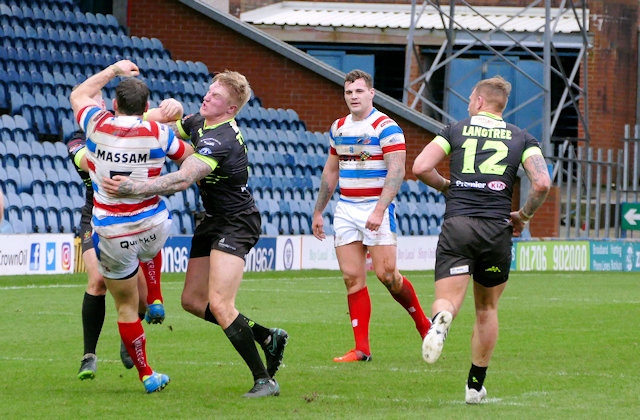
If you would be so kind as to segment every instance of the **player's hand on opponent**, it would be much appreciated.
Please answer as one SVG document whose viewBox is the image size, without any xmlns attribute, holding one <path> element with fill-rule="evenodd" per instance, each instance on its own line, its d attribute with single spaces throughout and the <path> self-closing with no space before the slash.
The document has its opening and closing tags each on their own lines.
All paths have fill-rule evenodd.
<svg viewBox="0 0 640 420">
<path fill-rule="evenodd" d="M 140 75 L 140 71 L 137 65 L 131 61 L 124 59 L 126 60 L 121 60 L 110 66 L 110 69 L 112 69 L 116 76 L 129 77 L 134 77 Z"/>
<path fill-rule="evenodd" d="M 180 119 L 183 115 L 184 111 L 183 106 L 180 101 L 173 98 L 169 98 L 164 100 L 160 103 L 158 108 L 160 109 L 162 113 L 168 120 L 173 121 Z"/>
<path fill-rule="evenodd" d="M 119 175 L 115 175 L 113 178 L 103 177 L 101 189 L 111 196 L 119 197 L 136 195 L 135 188 L 135 182 L 128 177 L 123 176 Z"/>
</svg>

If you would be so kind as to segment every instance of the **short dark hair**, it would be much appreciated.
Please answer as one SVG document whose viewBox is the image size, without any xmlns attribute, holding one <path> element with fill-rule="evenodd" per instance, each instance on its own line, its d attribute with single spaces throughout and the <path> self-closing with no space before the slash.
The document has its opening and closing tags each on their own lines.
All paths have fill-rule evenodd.
<svg viewBox="0 0 640 420">
<path fill-rule="evenodd" d="M 133 78 L 128 78 L 121 81 L 117 86 L 115 90 L 116 96 L 116 101 L 118 108 L 118 112 L 125 115 L 143 115 L 146 109 L 150 93 L 146 84 L 141 80 Z"/>
<path fill-rule="evenodd" d="M 369 88 L 373 88 L 373 80 L 372 76 L 368 73 L 362 70 L 355 69 L 346 74 L 344 81 L 344 83 L 352 83 L 359 79 L 363 79 Z"/>
</svg>

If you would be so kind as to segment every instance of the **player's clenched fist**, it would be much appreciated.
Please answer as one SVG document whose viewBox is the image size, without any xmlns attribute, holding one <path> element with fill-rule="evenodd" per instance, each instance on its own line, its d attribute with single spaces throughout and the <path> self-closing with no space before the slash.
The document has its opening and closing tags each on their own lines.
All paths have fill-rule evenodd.
<svg viewBox="0 0 640 420">
<path fill-rule="evenodd" d="M 138 76 L 140 73 L 138 66 L 130 60 L 121 60 L 110 66 L 110 68 L 116 76 L 131 77 Z"/>
</svg>

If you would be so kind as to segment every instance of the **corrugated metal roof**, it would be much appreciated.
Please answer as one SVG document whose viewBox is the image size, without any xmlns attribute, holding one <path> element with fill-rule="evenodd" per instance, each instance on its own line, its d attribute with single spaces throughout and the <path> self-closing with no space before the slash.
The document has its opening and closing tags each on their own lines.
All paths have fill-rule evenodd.
<svg viewBox="0 0 640 420">
<path fill-rule="evenodd" d="M 409 29 L 411 22 L 411 4 L 343 3 L 285 1 L 242 13 L 240 19 L 245 22 L 255 25 L 280 26 L 350 28 Z M 453 20 L 460 27 L 473 31 L 490 32 L 498 26 L 504 31 L 511 32 L 543 32 L 545 24 L 545 8 L 491 7 L 470 7 L 456 6 Z M 580 26 L 571 9 L 562 11 L 553 7 L 550 12 L 552 31 L 567 34 L 580 32 Z M 415 26 L 419 30 L 442 30 L 449 25 L 449 19 L 432 6 L 426 6 Z M 449 14 L 449 6 L 440 8 L 444 14 Z M 417 4 L 415 13 L 420 13 L 423 5 Z M 590 21 L 586 15 L 586 25 Z"/>
</svg>

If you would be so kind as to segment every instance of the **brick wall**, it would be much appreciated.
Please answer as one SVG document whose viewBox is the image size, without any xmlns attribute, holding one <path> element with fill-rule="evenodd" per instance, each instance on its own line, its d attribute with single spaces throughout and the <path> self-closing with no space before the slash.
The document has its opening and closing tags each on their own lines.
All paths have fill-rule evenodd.
<svg viewBox="0 0 640 420">
<path fill-rule="evenodd" d="M 639 2 L 635 0 L 608 0 L 589 2 L 591 31 L 595 34 L 592 50 L 588 54 L 589 93 L 588 100 L 589 126 L 592 147 L 621 149 L 625 124 L 634 124 L 636 115 L 638 58 L 638 36 L 637 27 Z"/>
<path fill-rule="evenodd" d="M 561 203 L 560 189 L 557 187 L 552 187 L 546 201 L 537 211 L 534 218 L 530 221 L 529 226 L 530 232 L 532 236 L 538 238 L 555 237 L 559 236 L 559 226 Z"/>
</svg>

